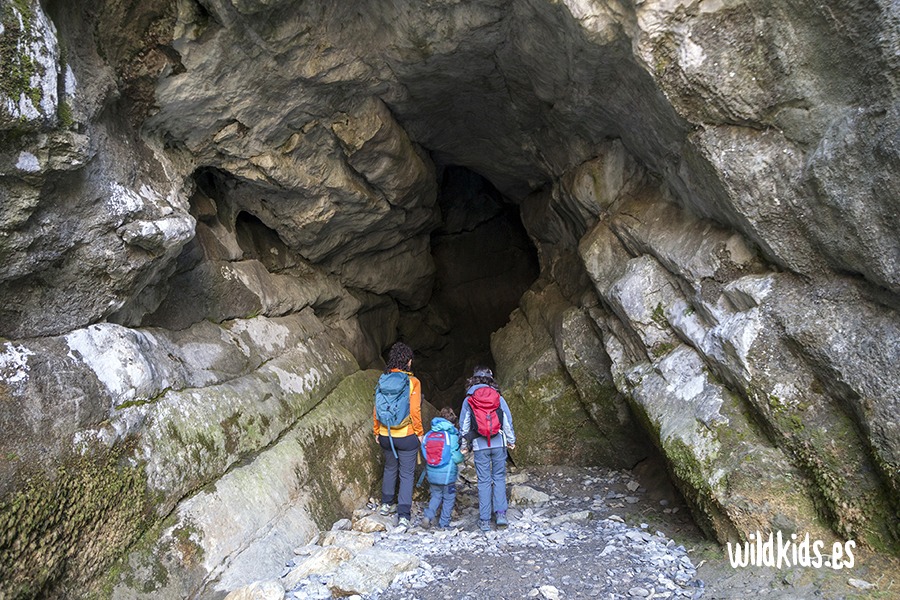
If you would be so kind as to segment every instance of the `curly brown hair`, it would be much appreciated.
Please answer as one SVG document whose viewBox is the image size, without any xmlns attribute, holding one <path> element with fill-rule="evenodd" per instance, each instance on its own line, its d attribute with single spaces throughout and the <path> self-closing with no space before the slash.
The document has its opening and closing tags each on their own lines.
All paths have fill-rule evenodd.
<svg viewBox="0 0 900 600">
<path fill-rule="evenodd" d="M 413 358 L 413 350 L 406 344 L 402 342 L 395 342 L 390 350 L 384 373 L 388 373 L 393 369 L 398 369 L 403 370 L 407 369 L 410 362 Z"/>
</svg>

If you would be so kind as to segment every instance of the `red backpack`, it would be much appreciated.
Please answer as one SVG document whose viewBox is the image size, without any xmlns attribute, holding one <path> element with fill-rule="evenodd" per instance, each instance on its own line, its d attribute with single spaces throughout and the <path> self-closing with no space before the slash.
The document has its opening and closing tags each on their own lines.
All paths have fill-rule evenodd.
<svg viewBox="0 0 900 600">
<path fill-rule="evenodd" d="M 502 410 L 500 406 L 500 395 L 497 390 L 489 386 L 477 388 L 466 400 L 471 407 L 476 427 L 471 429 L 466 437 L 470 440 L 478 435 L 487 438 L 489 448 L 491 437 L 499 433 L 502 427 Z"/>
<path fill-rule="evenodd" d="M 434 467 L 443 467 L 449 463 L 451 455 L 449 440 L 449 433 L 440 431 L 430 431 L 425 436 L 423 441 L 425 458 L 428 465 Z"/>
</svg>

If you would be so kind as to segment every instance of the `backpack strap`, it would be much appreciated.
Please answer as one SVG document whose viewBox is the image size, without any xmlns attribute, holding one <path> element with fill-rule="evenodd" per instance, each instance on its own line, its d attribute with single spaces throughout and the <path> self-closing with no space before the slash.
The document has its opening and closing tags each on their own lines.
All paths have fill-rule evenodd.
<svg viewBox="0 0 900 600">
<path fill-rule="evenodd" d="M 386 428 L 388 429 L 388 433 L 389 441 L 393 455 L 395 459 L 399 459 L 398 454 L 395 448 L 391 432 L 391 427 L 389 426 Z"/>
<path fill-rule="evenodd" d="M 448 462 L 446 466 L 446 475 L 444 485 L 448 485 L 450 478 L 450 474 L 454 466 L 452 458 L 452 449 L 450 446 L 450 435 L 448 431 L 444 431 L 445 445 L 446 450 L 448 454 Z"/>
</svg>

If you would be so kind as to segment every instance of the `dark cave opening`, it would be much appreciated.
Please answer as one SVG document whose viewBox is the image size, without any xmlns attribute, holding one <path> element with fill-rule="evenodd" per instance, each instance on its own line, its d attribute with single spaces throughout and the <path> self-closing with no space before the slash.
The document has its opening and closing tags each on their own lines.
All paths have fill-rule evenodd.
<svg viewBox="0 0 900 600">
<path fill-rule="evenodd" d="M 415 371 L 422 381 L 426 399 L 439 408 L 458 405 L 463 393 L 464 382 L 476 365 L 494 366 L 490 348 L 491 334 L 505 325 L 523 294 L 539 276 L 537 253 L 521 221 L 519 207 L 504 197 L 488 180 L 466 167 L 451 165 L 441 169 L 438 199 L 443 223 L 431 235 L 431 251 L 436 268 L 431 299 L 425 308 L 414 312 L 401 312 L 398 335 L 416 351 Z"/>
</svg>

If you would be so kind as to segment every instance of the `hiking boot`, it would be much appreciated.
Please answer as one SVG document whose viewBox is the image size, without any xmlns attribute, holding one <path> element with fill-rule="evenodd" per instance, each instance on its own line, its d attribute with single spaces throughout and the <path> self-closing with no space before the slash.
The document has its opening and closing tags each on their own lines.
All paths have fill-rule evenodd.
<svg viewBox="0 0 900 600">
<path fill-rule="evenodd" d="M 497 526 L 507 526 L 508 522 L 506 514 L 506 511 L 497 511 L 495 521 Z"/>
<path fill-rule="evenodd" d="M 388 504 L 384 503 L 380 507 L 379 511 L 378 511 L 381 516 L 389 516 L 393 511 L 394 510 L 392 506 Z"/>
<path fill-rule="evenodd" d="M 482 532 L 486 532 L 491 531 L 490 521 L 488 520 L 479 520 L 479 528 Z"/>
<path fill-rule="evenodd" d="M 398 521 L 398 527 L 403 527 L 408 529 L 410 525 L 410 520 L 406 517 L 400 517 Z"/>
<path fill-rule="evenodd" d="M 431 526 L 431 521 L 428 517 L 423 517 L 420 523 L 420 528 L 428 530 Z"/>
</svg>

